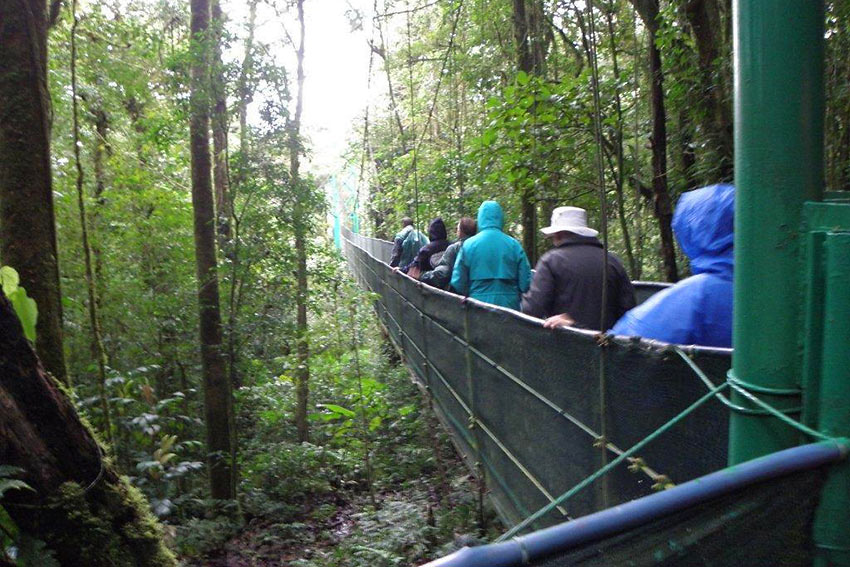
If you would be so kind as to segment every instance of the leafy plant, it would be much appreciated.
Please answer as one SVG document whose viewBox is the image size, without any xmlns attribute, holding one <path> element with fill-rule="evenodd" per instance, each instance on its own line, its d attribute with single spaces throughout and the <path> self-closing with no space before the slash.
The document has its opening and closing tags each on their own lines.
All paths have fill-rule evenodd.
<svg viewBox="0 0 850 567">
<path fill-rule="evenodd" d="M 32 298 L 28 297 L 25 288 L 19 285 L 20 281 L 18 272 L 13 268 L 9 266 L 2 266 L 0 269 L 0 286 L 3 292 L 11 303 L 22 325 L 25 335 L 30 341 L 34 342 L 36 337 L 36 324 L 38 315 L 38 311 L 36 303 Z"/>
</svg>

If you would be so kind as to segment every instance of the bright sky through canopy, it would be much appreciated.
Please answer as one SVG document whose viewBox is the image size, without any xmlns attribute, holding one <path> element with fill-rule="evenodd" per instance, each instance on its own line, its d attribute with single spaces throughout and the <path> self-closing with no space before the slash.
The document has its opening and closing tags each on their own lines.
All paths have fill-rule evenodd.
<svg viewBox="0 0 850 567">
<path fill-rule="evenodd" d="M 372 3 L 368 0 L 305 0 L 304 5 L 306 25 L 304 106 L 303 111 L 303 133 L 308 139 L 309 172 L 316 174 L 332 173 L 342 167 L 342 157 L 357 121 L 362 119 L 367 100 L 367 76 L 369 60 L 368 35 L 370 31 Z M 285 64 L 290 77 L 290 85 L 294 92 L 295 70 L 294 48 L 286 41 L 283 26 L 295 42 L 299 40 L 295 10 L 282 11 L 280 20 L 266 4 L 258 7 L 256 40 L 267 45 L 278 63 Z M 232 57 L 241 59 L 244 27 L 248 14 L 247 0 L 229 1 L 228 13 L 232 29 L 240 31 L 232 46 Z M 353 9 L 363 14 L 362 29 L 354 30 L 348 15 Z M 251 115 L 258 120 L 256 100 Z"/>
</svg>

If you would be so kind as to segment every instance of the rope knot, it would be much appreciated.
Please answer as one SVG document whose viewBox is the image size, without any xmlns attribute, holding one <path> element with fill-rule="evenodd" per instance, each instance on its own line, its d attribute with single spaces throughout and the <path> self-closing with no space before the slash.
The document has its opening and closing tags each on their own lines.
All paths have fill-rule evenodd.
<svg viewBox="0 0 850 567">
<path fill-rule="evenodd" d="M 639 457 L 631 457 L 627 459 L 629 461 L 628 470 L 633 473 L 638 473 L 642 471 L 646 465 L 645 461 Z"/>
<path fill-rule="evenodd" d="M 656 477 L 656 482 L 652 485 L 652 489 L 659 492 L 666 490 L 675 486 L 675 485 L 669 477 L 662 474 Z"/>
</svg>

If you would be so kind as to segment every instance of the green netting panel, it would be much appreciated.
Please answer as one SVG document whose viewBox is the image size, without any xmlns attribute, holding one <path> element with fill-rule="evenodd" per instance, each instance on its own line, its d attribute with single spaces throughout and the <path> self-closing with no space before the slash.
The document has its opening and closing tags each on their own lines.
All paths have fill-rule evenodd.
<svg viewBox="0 0 850 567">
<path fill-rule="evenodd" d="M 439 416 L 467 462 L 482 469 L 493 500 L 504 521 L 512 526 L 591 474 L 704 395 L 708 387 L 668 347 L 646 341 L 608 339 L 603 346 L 594 332 L 561 329 L 554 331 L 542 329 L 541 321 L 507 310 L 486 305 L 423 285 L 393 271 L 379 258 L 389 258 L 390 244 L 346 233 L 345 252 L 352 270 L 362 285 L 380 294 L 377 312 L 419 382 L 428 388 Z M 625 463 L 542 519 L 535 528 L 576 517 L 653 492 L 652 484 L 669 479 L 678 484 L 725 466 L 729 415 L 724 405 L 714 398 L 638 453 L 644 465 L 631 472 Z M 729 350 L 694 348 L 689 352 L 715 383 L 723 382 L 731 361 Z M 659 290 L 663 285 L 641 284 L 642 288 Z M 605 376 L 599 374 L 604 356 Z"/>
<path fill-rule="evenodd" d="M 691 566 L 724 567 L 735 565 L 746 566 L 793 567 L 812 565 L 811 527 L 823 477 L 823 471 L 810 470 L 755 485 L 631 530 L 546 559 L 529 563 L 535 567 L 598 566 Z"/>
</svg>

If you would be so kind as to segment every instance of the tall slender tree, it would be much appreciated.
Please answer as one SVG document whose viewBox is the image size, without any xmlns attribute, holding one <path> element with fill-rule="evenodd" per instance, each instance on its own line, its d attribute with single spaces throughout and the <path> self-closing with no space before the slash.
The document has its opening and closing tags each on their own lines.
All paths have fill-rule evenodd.
<svg viewBox="0 0 850 567">
<path fill-rule="evenodd" d="M 528 75 L 542 76 L 544 72 L 545 58 L 547 47 L 543 32 L 544 24 L 544 8 L 540 0 L 513 0 L 513 25 L 517 56 L 517 69 Z M 536 261 L 537 253 L 536 247 L 537 237 L 536 195 L 532 186 L 527 186 L 520 191 L 521 211 L 522 237 L 523 248 L 532 264 Z"/>
<path fill-rule="evenodd" d="M 61 381 L 68 381 L 62 339 L 62 313 L 50 159 L 50 106 L 47 82 L 47 32 L 49 22 L 47 4 L 44 0 L 0 0 L 0 121 L 0 261 L 15 268 L 20 274 L 22 283 L 36 302 L 39 310 L 36 337 L 36 348 L 47 370 Z"/>
<path fill-rule="evenodd" d="M 732 179 L 733 163 L 733 122 L 730 89 L 731 78 L 720 63 L 721 55 L 729 55 L 728 38 L 724 37 L 720 3 L 716 0 L 689 0 L 683 3 L 684 12 L 693 34 L 698 55 L 699 72 L 701 89 L 700 100 L 706 108 L 707 119 L 705 123 L 708 137 L 715 147 L 718 179 L 727 180 Z"/>
<path fill-rule="evenodd" d="M 114 445 L 106 383 L 106 373 L 107 359 L 103 344 L 97 296 L 97 283 L 93 267 L 92 252 L 89 237 L 89 226 L 86 210 L 86 201 L 84 189 L 84 173 L 82 165 L 77 71 L 77 32 L 79 23 L 76 0 L 72 0 L 71 7 L 72 24 L 71 29 L 71 52 L 70 57 L 72 109 L 73 150 L 76 173 L 76 187 L 81 233 L 88 301 L 87 306 L 89 317 L 92 353 L 96 360 L 98 372 L 98 385 L 103 424 L 102 428 L 110 445 Z"/>
<path fill-rule="evenodd" d="M 297 289 L 296 296 L 297 318 L 297 357 L 298 363 L 296 371 L 297 390 L 296 421 L 299 442 L 306 442 L 309 438 L 307 415 L 310 373 L 307 310 L 308 293 L 307 264 L 307 231 L 308 223 L 306 218 L 308 207 L 304 205 L 307 197 L 300 174 L 300 157 L 302 150 L 300 136 L 301 117 L 303 106 L 305 31 L 303 0 L 297 0 L 297 8 L 300 36 L 296 52 L 297 64 L 297 89 L 295 111 L 289 123 L 290 180 L 295 196 L 294 225 L 297 268 Z"/>
<path fill-rule="evenodd" d="M 228 125 L 227 98 L 224 65 L 222 59 L 222 44 L 224 37 L 224 18 L 219 0 L 212 0 L 212 22 L 213 36 L 211 40 L 212 46 L 212 71 L 211 78 L 213 102 L 212 127 L 213 139 L 213 160 L 215 201 L 220 241 L 223 247 L 230 238 L 231 234 L 232 200 L 230 194 L 230 178 L 228 162 Z"/>
<path fill-rule="evenodd" d="M 667 136 L 663 69 L 660 49 L 656 41 L 659 24 L 658 20 L 660 9 L 658 0 L 631 0 L 648 30 L 650 81 L 651 79 L 652 133 L 651 137 L 653 178 L 652 187 L 654 214 L 658 222 L 661 241 L 661 256 L 665 278 L 670 282 L 678 281 L 678 274 L 673 233 L 672 228 L 673 206 L 668 186 L 667 167 Z"/>
<path fill-rule="evenodd" d="M 212 497 L 216 499 L 231 499 L 234 495 L 230 458 L 232 449 L 231 430 L 232 408 L 231 387 L 222 353 L 222 333 L 216 252 L 216 220 L 211 178 L 211 163 L 209 136 L 210 18 L 209 0 L 191 0 L 191 20 L 192 48 L 190 138 L 192 181 L 192 199 L 194 214 L 194 232 L 200 325 L 201 359 L 202 363 L 208 463 Z"/>
</svg>

